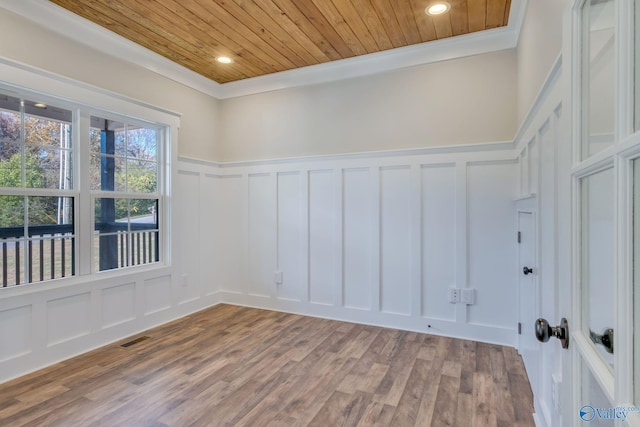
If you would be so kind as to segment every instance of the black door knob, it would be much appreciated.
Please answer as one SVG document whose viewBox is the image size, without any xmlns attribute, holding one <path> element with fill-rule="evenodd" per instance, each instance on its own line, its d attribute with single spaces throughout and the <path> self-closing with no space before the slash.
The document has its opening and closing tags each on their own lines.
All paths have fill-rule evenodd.
<svg viewBox="0 0 640 427">
<path fill-rule="evenodd" d="M 562 318 L 560 326 L 551 327 L 545 318 L 540 318 L 535 321 L 535 334 L 537 339 L 541 342 L 548 342 L 551 336 L 558 338 L 561 342 L 564 349 L 568 348 L 569 344 L 569 332 L 567 318 Z"/>
<path fill-rule="evenodd" d="M 533 269 L 526 266 L 523 269 L 523 274 L 526 275 L 533 273 Z"/>
</svg>

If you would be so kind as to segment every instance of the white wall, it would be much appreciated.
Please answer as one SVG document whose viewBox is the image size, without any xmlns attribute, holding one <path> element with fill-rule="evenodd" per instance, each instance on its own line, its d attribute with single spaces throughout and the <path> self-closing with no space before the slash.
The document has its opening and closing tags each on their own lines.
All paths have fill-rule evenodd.
<svg viewBox="0 0 640 427">
<path fill-rule="evenodd" d="M 203 191 L 218 195 L 218 208 L 225 223 L 216 241 L 219 253 L 226 252 L 225 259 L 218 263 L 201 259 L 207 266 L 203 271 L 201 283 L 212 282 L 211 289 L 220 289 L 219 298 L 226 302 L 513 345 L 516 337 L 515 297 L 513 265 L 515 261 L 513 200 L 517 194 L 515 157 L 510 144 L 497 144 L 493 149 L 428 151 L 413 155 L 394 153 L 383 156 L 335 156 L 325 159 L 216 165 L 184 160 L 179 163 L 179 177 L 185 212 L 189 210 L 193 224 L 202 224 L 211 217 L 198 203 Z M 448 303 L 448 287 L 477 289 L 477 303 L 470 306 Z M 275 284 L 275 271 L 283 272 L 283 284 Z"/>
<path fill-rule="evenodd" d="M 135 99 L 173 111 L 181 113 L 180 144 L 177 150 L 181 155 L 215 161 L 220 160 L 220 146 L 216 136 L 219 125 L 219 101 L 214 98 L 135 65 L 104 54 L 81 43 L 43 28 L 35 23 L 4 9 L 0 8 L 0 59 L 4 58 L 54 73 Z"/>
<path fill-rule="evenodd" d="M 516 54 L 514 49 L 494 53 L 424 65 L 372 76 L 304 87 L 287 89 L 221 101 L 221 118 L 222 160 L 237 161 L 400 149 L 512 140 L 516 130 Z"/>
<path fill-rule="evenodd" d="M 555 61 L 562 51 L 562 33 L 563 29 L 562 22 L 565 2 L 556 0 L 529 0 L 523 24 L 520 35 L 517 51 L 517 123 L 521 124 L 532 106 Z"/>
</svg>

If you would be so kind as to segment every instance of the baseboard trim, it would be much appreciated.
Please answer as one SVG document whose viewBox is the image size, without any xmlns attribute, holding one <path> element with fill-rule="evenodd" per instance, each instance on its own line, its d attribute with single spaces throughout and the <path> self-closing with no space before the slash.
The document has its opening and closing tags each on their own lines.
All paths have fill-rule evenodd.
<svg viewBox="0 0 640 427">
<path fill-rule="evenodd" d="M 232 293 L 221 291 L 218 295 L 222 303 L 302 315 L 307 316 L 368 325 L 443 336 L 506 346 L 515 347 L 517 335 L 515 330 L 494 326 L 461 323 L 450 320 L 436 319 L 396 314 L 322 304 L 275 299 L 266 299 L 243 294 Z"/>
</svg>

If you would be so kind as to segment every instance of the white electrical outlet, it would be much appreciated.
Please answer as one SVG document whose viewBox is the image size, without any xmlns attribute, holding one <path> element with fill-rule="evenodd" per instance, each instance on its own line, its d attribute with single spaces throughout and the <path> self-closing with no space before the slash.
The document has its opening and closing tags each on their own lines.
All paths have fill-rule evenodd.
<svg viewBox="0 0 640 427">
<path fill-rule="evenodd" d="M 470 305 L 475 304 L 475 289 L 462 289 L 461 292 L 461 302 L 465 304 Z"/>
<path fill-rule="evenodd" d="M 282 284 L 283 282 L 283 272 L 281 271 L 275 271 L 274 274 L 274 283 L 277 284 Z"/>
<path fill-rule="evenodd" d="M 183 273 L 181 276 L 181 286 L 186 287 L 188 286 L 188 279 L 189 275 L 187 273 Z"/>
<path fill-rule="evenodd" d="M 461 297 L 461 293 L 459 288 L 449 288 L 449 301 L 452 303 L 456 303 L 460 302 Z"/>
</svg>

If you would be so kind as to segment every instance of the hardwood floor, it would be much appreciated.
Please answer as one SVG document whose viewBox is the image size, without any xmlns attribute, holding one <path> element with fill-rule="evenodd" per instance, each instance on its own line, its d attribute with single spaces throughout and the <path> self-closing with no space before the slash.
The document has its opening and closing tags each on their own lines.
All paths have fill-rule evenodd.
<svg viewBox="0 0 640 427">
<path fill-rule="evenodd" d="M 534 426 L 531 391 L 521 359 L 513 348 L 409 332 L 227 305 L 220 305 L 139 334 L 150 337 L 126 348 L 120 346 L 138 336 L 96 350 L 4 384 L 0 385 L 0 426 L 381 426 Z"/>
</svg>

